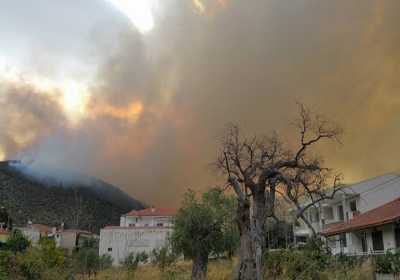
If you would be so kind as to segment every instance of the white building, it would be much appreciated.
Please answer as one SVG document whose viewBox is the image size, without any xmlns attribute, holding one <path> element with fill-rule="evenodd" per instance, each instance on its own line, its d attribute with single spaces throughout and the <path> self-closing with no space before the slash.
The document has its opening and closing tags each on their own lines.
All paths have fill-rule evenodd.
<svg viewBox="0 0 400 280">
<path fill-rule="evenodd" d="M 351 254 L 355 254 L 378 253 L 385 250 L 396 248 L 395 235 L 395 230 L 392 219 L 386 220 L 372 219 L 370 215 L 375 215 L 381 211 L 389 211 L 381 208 L 385 209 L 394 203 L 393 200 L 400 197 L 400 175 L 394 174 L 387 174 L 345 187 L 335 195 L 334 199 L 322 201 L 315 207 L 306 212 L 306 216 L 311 223 L 316 232 L 325 235 L 327 238 L 328 244 L 334 254 L 340 253 Z M 297 242 L 306 241 L 311 235 L 311 230 L 302 222 L 298 222 L 294 228 L 294 235 Z M 354 223 L 360 224 L 360 227 L 353 227 Z M 383 250 L 381 245 L 383 243 Z"/>
<path fill-rule="evenodd" d="M 19 229 L 26 238 L 30 241 L 33 246 L 37 246 L 41 238 L 49 238 L 54 240 L 57 247 L 64 249 L 67 253 L 72 254 L 73 250 L 78 250 L 83 244 L 84 240 L 93 238 L 98 240 L 99 236 L 90 232 L 82 230 L 68 229 L 64 229 L 62 225 L 60 229 L 41 224 L 34 224 L 29 221 L 26 227 L 16 227 L 16 229 Z"/>
<path fill-rule="evenodd" d="M 120 226 L 111 226 L 101 229 L 100 236 L 99 255 L 109 255 L 113 258 L 115 266 L 119 264 L 130 254 L 143 252 L 150 253 L 155 249 L 158 249 L 166 245 L 167 240 L 173 229 L 172 218 L 176 214 L 176 209 L 156 208 L 147 209 L 136 211 L 132 211 L 127 214 L 122 216 L 120 222 Z"/>
</svg>

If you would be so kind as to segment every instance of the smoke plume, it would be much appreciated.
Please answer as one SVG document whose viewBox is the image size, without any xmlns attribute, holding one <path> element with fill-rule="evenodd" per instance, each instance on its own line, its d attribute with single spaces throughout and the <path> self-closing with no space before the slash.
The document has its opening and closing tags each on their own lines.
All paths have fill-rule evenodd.
<svg viewBox="0 0 400 280">
<path fill-rule="evenodd" d="M 1 124 L 0 147 L 8 157 L 34 157 L 34 164 L 46 165 L 78 170 L 116 184 L 134 197 L 156 205 L 177 205 L 183 191 L 188 187 L 200 189 L 209 187 L 219 181 L 207 166 L 215 159 L 219 136 L 228 122 L 238 123 L 246 133 L 266 133 L 276 130 L 291 142 L 296 135 L 291 132 L 290 121 L 296 117 L 296 101 L 300 101 L 335 121 L 344 128 L 343 146 L 328 145 L 319 147 L 327 165 L 343 172 L 346 181 L 355 181 L 398 169 L 397 143 L 400 139 L 398 110 L 400 103 L 400 62 L 400 38 L 398 34 L 400 2 L 394 0 L 382 1 L 322 1 L 316 0 L 287 1 L 277 0 L 233 1 L 186 1 L 168 0 L 159 2 L 159 8 L 156 12 L 154 29 L 146 35 L 140 33 L 126 21 L 98 20 L 90 33 L 90 48 L 93 52 L 93 62 L 84 55 L 83 63 L 91 63 L 96 65 L 88 90 L 90 97 L 85 106 L 85 114 L 75 124 L 69 121 L 60 103 L 59 93 L 47 93 L 25 81 L 0 81 Z"/>
</svg>

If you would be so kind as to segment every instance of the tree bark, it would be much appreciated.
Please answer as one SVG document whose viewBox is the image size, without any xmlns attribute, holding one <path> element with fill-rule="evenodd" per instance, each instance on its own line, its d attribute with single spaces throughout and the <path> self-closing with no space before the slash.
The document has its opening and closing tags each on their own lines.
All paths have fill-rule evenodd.
<svg viewBox="0 0 400 280">
<path fill-rule="evenodd" d="M 237 211 L 237 220 L 240 234 L 239 263 L 237 269 L 236 276 L 235 280 L 252 280 L 256 279 L 256 267 L 254 249 L 251 228 L 250 205 L 249 201 L 247 200 L 239 203 Z"/>
<path fill-rule="evenodd" d="M 202 280 L 206 279 L 208 262 L 208 255 L 198 255 L 200 256 L 196 256 L 193 260 L 192 272 L 192 276 L 191 279 L 194 280 Z"/>
<path fill-rule="evenodd" d="M 263 258 L 263 253 L 266 249 L 266 231 L 265 229 L 267 205 L 266 204 L 265 192 L 260 188 L 257 192 L 253 193 L 253 210 L 252 235 L 254 242 L 254 247 L 256 270 L 256 278 L 253 279 L 262 280 L 263 278 L 263 263 L 264 265 Z"/>
</svg>

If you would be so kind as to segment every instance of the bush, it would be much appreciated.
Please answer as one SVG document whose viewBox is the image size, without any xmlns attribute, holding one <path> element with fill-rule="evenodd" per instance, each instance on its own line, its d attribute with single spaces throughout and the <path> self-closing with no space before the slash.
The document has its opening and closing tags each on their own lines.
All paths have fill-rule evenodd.
<svg viewBox="0 0 400 280">
<path fill-rule="evenodd" d="M 389 251 L 384 255 L 375 256 L 374 260 L 376 268 L 376 272 L 378 273 L 387 274 L 394 274 L 396 275 L 400 273 L 400 253 L 399 251 L 391 252 Z"/>
<path fill-rule="evenodd" d="M 177 260 L 177 256 L 166 246 L 159 249 L 154 249 L 152 252 L 151 256 L 152 264 L 157 265 L 161 271 L 164 271 L 166 267 L 172 265 Z"/>
<path fill-rule="evenodd" d="M 140 263 L 144 263 L 147 262 L 148 258 L 148 255 L 144 252 L 140 252 L 142 253 L 131 253 L 127 256 L 123 262 L 124 267 L 128 269 L 128 271 L 134 272 L 137 268 Z"/>
<path fill-rule="evenodd" d="M 21 231 L 16 229 L 17 230 L 13 230 L 9 238 L 5 244 L 4 246 L 5 250 L 8 250 L 14 252 L 12 253 L 23 252 L 30 246 L 30 241 L 23 235 Z"/>
<path fill-rule="evenodd" d="M 324 279 L 358 279 L 357 276 L 359 271 L 365 271 L 365 268 L 362 269 L 362 262 L 353 257 L 339 256 L 332 256 L 319 240 L 315 240 L 303 246 L 301 249 L 289 249 L 272 252 L 267 253 L 265 261 L 266 275 L 267 279 L 271 278 L 274 279 Z"/>
</svg>

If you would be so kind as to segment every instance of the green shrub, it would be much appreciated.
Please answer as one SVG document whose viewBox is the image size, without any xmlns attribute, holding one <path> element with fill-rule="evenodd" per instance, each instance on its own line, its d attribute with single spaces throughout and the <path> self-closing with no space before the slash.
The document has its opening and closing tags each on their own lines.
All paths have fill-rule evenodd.
<svg viewBox="0 0 400 280">
<path fill-rule="evenodd" d="M 134 272 L 137 268 L 140 263 L 144 263 L 147 262 L 148 258 L 148 257 L 147 253 L 143 252 L 139 252 L 141 253 L 131 253 L 127 256 L 123 262 L 124 267 L 128 269 L 128 271 Z"/>
<path fill-rule="evenodd" d="M 151 254 L 151 258 L 152 264 L 157 265 L 161 271 L 164 271 L 166 267 L 171 265 L 177 260 L 177 256 L 173 253 L 171 249 L 166 246 L 159 249 L 154 249 Z"/>
<path fill-rule="evenodd" d="M 5 244 L 4 246 L 5 250 L 8 250 L 14 252 L 12 253 L 23 252 L 30 246 L 30 241 L 23 235 L 21 231 L 16 229 L 17 230 L 13 230 L 9 238 Z"/>
</svg>

